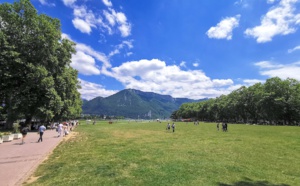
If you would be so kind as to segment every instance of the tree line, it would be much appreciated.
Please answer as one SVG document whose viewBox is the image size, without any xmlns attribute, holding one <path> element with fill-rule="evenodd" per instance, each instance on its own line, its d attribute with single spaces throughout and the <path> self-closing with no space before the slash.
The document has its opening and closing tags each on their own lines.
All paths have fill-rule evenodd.
<svg viewBox="0 0 300 186">
<path fill-rule="evenodd" d="M 72 54 L 76 52 L 74 43 L 67 39 L 62 38 L 60 20 L 52 18 L 44 14 L 39 15 L 29 0 L 21 0 L 12 4 L 6 3 L 0 4 L 0 119 L 6 119 L 6 127 L 10 128 L 13 122 L 18 119 L 25 118 L 28 125 L 34 117 L 44 121 L 59 120 L 73 118 L 80 115 L 82 102 L 78 88 L 80 88 L 78 78 L 78 72 L 70 66 Z"/>
<path fill-rule="evenodd" d="M 173 112 L 171 118 L 175 119 L 182 118 L 193 118 L 197 120 L 217 122 L 247 123 L 278 125 L 299 125 L 300 121 L 300 84 L 297 80 L 289 78 L 283 80 L 277 77 L 267 79 L 265 83 L 257 83 L 249 87 L 243 86 L 227 95 L 222 95 L 219 97 L 196 103 L 184 103 L 178 110 Z"/>
</svg>

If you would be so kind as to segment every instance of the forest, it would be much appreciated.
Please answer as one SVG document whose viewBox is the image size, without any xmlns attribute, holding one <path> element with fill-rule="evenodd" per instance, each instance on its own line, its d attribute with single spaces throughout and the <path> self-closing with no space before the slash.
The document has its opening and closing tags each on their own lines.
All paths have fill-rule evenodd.
<svg viewBox="0 0 300 186">
<path fill-rule="evenodd" d="M 222 95 L 218 97 L 204 101 L 195 103 L 184 103 L 178 110 L 173 112 L 171 118 L 173 119 L 188 118 L 192 118 L 195 120 L 215 122 L 245 123 L 254 124 L 283 125 L 299 125 L 300 119 L 300 84 L 297 80 L 289 78 L 283 80 L 278 77 L 267 79 L 265 83 L 257 83 L 249 87 L 243 86 L 227 95 Z"/>
</svg>

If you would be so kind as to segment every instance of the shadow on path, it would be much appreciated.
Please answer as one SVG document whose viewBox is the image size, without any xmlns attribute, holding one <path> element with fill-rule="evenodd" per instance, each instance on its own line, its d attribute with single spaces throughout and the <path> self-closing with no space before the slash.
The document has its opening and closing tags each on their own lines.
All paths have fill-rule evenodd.
<svg viewBox="0 0 300 186">
<path fill-rule="evenodd" d="M 239 181 L 232 184 L 218 183 L 218 186 L 290 186 L 287 184 L 277 184 L 271 183 L 267 181 L 255 181 L 250 179 L 246 177 L 244 177 L 242 181 Z"/>
</svg>

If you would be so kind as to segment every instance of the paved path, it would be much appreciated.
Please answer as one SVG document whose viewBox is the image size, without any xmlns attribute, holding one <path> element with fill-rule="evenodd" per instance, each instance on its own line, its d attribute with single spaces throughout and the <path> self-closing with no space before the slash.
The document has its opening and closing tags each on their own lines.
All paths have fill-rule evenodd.
<svg viewBox="0 0 300 186">
<path fill-rule="evenodd" d="M 43 136 L 43 142 L 37 143 L 39 136 L 36 132 L 29 132 L 25 140 L 25 144 L 21 144 L 22 140 L 20 139 L 14 140 L 10 142 L 3 142 L 0 146 L 0 186 L 18 186 L 22 184 L 33 172 L 37 167 L 52 151 L 58 144 L 62 141 L 63 137 L 57 137 L 57 133 L 53 130 L 46 130 Z"/>
</svg>

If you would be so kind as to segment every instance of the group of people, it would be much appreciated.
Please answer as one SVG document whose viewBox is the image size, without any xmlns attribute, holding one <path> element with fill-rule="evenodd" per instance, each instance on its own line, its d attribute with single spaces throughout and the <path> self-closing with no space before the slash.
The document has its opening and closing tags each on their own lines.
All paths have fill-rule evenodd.
<svg viewBox="0 0 300 186">
<path fill-rule="evenodd" d="M 227 132 L 228 130 L 227 131 L 228 126 L 226 122 L 222 122 L 221 124 L 222 126 L 222 130 L 223 132 Z M 219 132 L 220 123 L 217 123 L 217 129 Z"/>
<path fill-rule="evenodd" d="M 171 126 L 170 123 L 168 123 L 166 129 L 168 131 L 170 131 L 170 128 L 172 127 L 173 132 L 175 132 L 175 123 L 171 124 L 173 125 Z"/>
<path fill-rule="evenodd" d="M 61 123 L 59 123 L 56 127 L 54 123 L 52 124 L 51 125 L 51 129 L 56 129 L 56 130 L 58 133 L 58 137 L 62 136 L 61 135 L 65 136 L 69 134 L 70 131 L 72 131 L 76 124 L 77 126 L 78 122 L 74 121 L 70 121 L 72 122 L 65 122 L 64 125 Z M 36 128 L 38 132 L 39 136 L 38 143 L 43 141 L 43 135 L 46 130 L 46 128 L 44 124 L 41 124 Z M 22 128 L 21 127 L 22 139 L 21 145 L 25 143 L 25 139 L 27 135 L 30 130 L 31 129 L 27 126 L 26 126 Z"/>
<path fill-rule="evenodd" d="M 60 135 L 64 136 L 68 135 L 70 131 L 72 131 L 76 124 L 77 126 L 78 122 L 72 121 L 68 122 L 64 122 L 64 124 L 63 124 L 59 122 L 60 123 L 56 126 L 54 126 L 54 127 L 58 133 L 58 137 L 62 136 Z"/>
<path fill-rule="evenodd" d="M 42 123 L 38 128 L 38 130 L 39 138 L 37 142 L 38 142 L 38 143 L 43 141 L 43 135 L 46 130 L 46 128 Z M 29 131 L 30 131 L 28 126 L 26 126 L 21 129 L 22 136 L 22 140 L 21 144 L 24 144 L 25 143 L 25 139 Z"/>
</svg>

